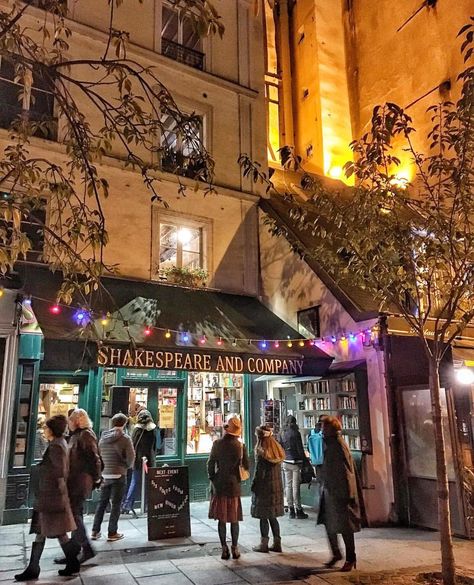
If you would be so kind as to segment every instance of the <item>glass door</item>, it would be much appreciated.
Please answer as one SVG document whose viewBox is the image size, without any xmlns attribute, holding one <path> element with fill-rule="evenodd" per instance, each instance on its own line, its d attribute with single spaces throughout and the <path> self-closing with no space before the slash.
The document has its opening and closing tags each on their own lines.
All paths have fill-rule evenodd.
<svg viewBox="0 0 474 585">
<path fill-rule="evenodd" d="M 402 389 L 401 397 L 403 417 L 405 452 L 405 462 L 407 473 L 410 524 L 434 529 L 438 528 L 437 497 L 436 464 L 435 446 L 430 391 L 427 387 L 408 387 Z M 441 388 L 442 419 L 446 448 L 446 454 L 453 528 L 457 533 L 462 527 L 460 523 L 460 511 L 457 498 L 456 482 L 451 435 L 445 389 Z"/>
<path fill-rule="evenodd" d="M 179 439 L 182 426 L 180 413 L 182 406 L 182 387 L 175 383 L 165 383 L 152 382 L 145 384 L 134 384 L 129 387 L 129 432 L 132 433 L 140 410 L 145 409 L 149 411 L 159 431 L 159 436 L 157 440 L 157 456 L 161 458 L 181 459 L 181 443 Z"/>
</svg>

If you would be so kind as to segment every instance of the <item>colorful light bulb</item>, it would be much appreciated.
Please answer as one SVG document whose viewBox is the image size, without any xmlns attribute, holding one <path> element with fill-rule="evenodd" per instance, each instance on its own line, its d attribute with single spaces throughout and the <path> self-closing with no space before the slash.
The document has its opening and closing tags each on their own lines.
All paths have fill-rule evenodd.
<svg viewBox="0 0 474 585">
<path fill-rule="evenodd" d="M 53 304 L 49 309 L 50 313 L 54 315 L 57 315 L 61 313 L 61 307 L 57 304 Z"/>
<path fill-rule="evenodd" d="M 183 340 L 186 344 L 189 340 L 189 333 L 187 332 L 185 332 L 183 336 Z"/>
<path fill-rule="evenodd" d="M 220 346 L 222 346 L 223 342 L 222 338 L 220 336 L 217 341 L 217 345 Z"/>
<path fill-rule="evenodd" d="M 305 345 L 305 344 L 304 340 L 300 340 L 298 345 L 301 347 L 304 347 Z"/>
<path fill-rule="evenodd" d="M 150 336 L 152 333 L 152 328 L 150 326 L 146 326 L 145 330 L 144 331 L 144 335 L 146 336 Z"/>
<path fill-rule="evenodd" d="M 199 341 L 201 345 L 204 345 L 205 344 L 207 340 L 205 335 L 202 335 Z"/>
<path fill-rule="evenodd" d="M 274 343 L 274 346 L 277 350 L 280 346 L 280 344 L 278 340 L 277 339 Z"/>
<path fill-rule="evenodd" d="M 266 349 L 267 347 L 267 343 L 264 339 L 260 344 L 260 346 L 262 349 Z"/>
<path fill-rule="evenodd" d="M 171 338 L 171 333 L 168 329 L 165 334 L 165 338 L 167 339 Z"/>
</svg>

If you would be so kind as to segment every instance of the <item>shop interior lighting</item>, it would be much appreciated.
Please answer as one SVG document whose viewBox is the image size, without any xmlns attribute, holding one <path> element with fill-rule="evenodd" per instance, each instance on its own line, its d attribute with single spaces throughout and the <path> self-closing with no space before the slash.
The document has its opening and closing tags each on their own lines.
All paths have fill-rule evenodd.
<svg viewBox="0 0 474 585">
<path fill-rule="evenodd" d="M 456 370 L 455 374 L 457 382 L 463 385 L 470 385 L 474 384 L 474 370 L 467 367 L 463 367 Z"/>
</svg>

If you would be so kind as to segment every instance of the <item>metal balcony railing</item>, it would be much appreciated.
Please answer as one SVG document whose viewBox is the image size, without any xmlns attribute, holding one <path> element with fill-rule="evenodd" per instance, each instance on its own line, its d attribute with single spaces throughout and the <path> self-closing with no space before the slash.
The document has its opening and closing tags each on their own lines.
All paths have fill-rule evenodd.
<svg viewBox="0 0 474 585">
<path fill-rule="evenodd" d="M 161 41 L 162 53 L 165 56 L 182 63 L 200 70 L 203 70 L 204 66 L 204 54 L 201 52 L 194 49 L 188 48 L 180 44 L 162 37 Z"/>
</svg>

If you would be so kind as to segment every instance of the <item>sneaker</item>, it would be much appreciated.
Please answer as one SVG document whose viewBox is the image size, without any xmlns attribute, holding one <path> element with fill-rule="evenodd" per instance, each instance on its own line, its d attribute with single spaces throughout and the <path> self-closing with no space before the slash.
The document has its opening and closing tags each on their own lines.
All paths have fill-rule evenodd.
<svg viewBox="0 0 474 585">
<path fill-rule="evenodd" d="M 113 534 L 109 534 L 107 540 L 108 542 L 112 542 L 120 540 L 124 538 L 124 534 L 122 533 L 115 533 Z"/>
<path fill-rule="evenodd" d="M 100 531 L 96 532 L 97 531 L 92 531 L 91 535 L 91 539 L 93 540 L 97 540 L 101 538 L 101 533 Z"/>
</svg>

